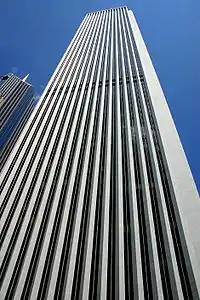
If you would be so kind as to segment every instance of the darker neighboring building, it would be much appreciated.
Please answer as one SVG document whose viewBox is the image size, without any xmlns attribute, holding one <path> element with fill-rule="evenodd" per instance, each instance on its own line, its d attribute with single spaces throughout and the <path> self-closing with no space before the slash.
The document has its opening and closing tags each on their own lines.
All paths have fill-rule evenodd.
<svg viewBox="0 0 200 300">
<path fill-rule="evenodd" d="M 33 109 L 34 105 L 33 103 L 34 99 L 34 91 L 33 86 L 26 82 L 25 81 L 26 77 L 23 80 L 16 76 L 12 74 L 8 74 L 0 78 L 0 170 L 1 170 L 6 161 L 8 156 L 12 150 L 15 143 L 20 133 L 24 127 Z"/>
</svg>

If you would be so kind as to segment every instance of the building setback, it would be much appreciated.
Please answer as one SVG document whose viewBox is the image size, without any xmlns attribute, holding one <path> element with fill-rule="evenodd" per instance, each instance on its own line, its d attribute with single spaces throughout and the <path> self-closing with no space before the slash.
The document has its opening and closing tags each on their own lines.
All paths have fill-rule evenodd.
<svg viewBox="0 0 200 300">
<path fill-rule="evenodd" d="M 0 141 L 0 170 L 2 170 L 7 158 L 12 150 L 17 139 L 25 125 L 34 107 L 33 103 L 34 99 L 34 90 L 32 86 L 18 77 L 12 74 L 8 74 L 0 78 Z"/>
<path fill-rule="evenodd" d="M 186 158 L 160 85 L 132 12 L 125 7 L 120 7 L 87 14 L 51 78 L 34 112 L 31 116 L 4 168 L 1 177 L 1 215 L 2 219 L 1 242 L 1 287 L 2 299 L 128 299 L 199 299 L 200 285 L 200 200 Z"/>
</svg>

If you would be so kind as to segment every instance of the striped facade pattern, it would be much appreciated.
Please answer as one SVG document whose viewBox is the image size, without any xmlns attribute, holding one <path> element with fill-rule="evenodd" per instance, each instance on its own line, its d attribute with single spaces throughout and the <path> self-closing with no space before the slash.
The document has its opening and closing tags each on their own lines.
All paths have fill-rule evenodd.
<svg viewBox="0 0 200 300">
<path fill-rule="evenodd" d="M 13 152 L 3 170 L 1 180 L 1 215 L 2 221 L 1 240 L 1 268 L 0 272 L 2 299 L 133 299 L 199 299 L 195 277 L 186 244 L 174 198 L 173 188 L 148 87 L 131 25 L 130 11 L 125 7 L 121 7 L 87 14 L 45 90 L 35 111 L 21 135 Z"/>
<path fill-rule="evenodd" d="M 33 87 L 29 84 L 23 81 L 15 75 L 8 75 L 7 78 L 0 87 L 0 93 L 1 97 L 0 106 L 0 150 L 0 171 L 5 163 L 7 158 L 12 150 L 14 145 L 29 117 L 34 108 L 33 104 L 34 98 L 34 91 Z"/>
</svg>

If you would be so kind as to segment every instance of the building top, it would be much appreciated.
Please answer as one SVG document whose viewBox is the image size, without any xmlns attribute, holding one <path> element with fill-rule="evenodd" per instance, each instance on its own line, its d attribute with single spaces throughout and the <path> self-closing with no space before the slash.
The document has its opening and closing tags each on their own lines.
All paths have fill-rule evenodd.
<svg viewBox="0 0 200 300">
<path fill-rule="evenodd" d="M 90 12 L 86 15 L 94 14 L 102 12 L 109 11 L 122 8 L 127 8 L 127 6 L 117 6 L 115 7 L 116 6 L 113 7 L 108 9 L 104 9 Z"/>
<path fill-rule="evenodd" d="M 23 79 L 24 82 L 26 82 L 26 81 L 29 76 L 29 74 L 27 74 Z"/>
<path fill-rule="evenodd" d="M 32 84 L 31 84 L 26 81 L 30 74 L 27 74 L 23 79 L 16 75 L 12 73 L 8 73 L 2 76 L 0 76 L 0 81 L 6 81 L 9 77 L 13 76 L 24 82 L 29 85 L 32 86 Z"/>
</svg>

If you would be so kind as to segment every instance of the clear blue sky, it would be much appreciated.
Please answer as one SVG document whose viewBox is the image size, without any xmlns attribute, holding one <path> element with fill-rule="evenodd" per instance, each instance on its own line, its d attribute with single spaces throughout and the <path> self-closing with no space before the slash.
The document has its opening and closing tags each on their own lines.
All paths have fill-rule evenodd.
<svg viewBox="0 0 200 300">
<path fill-rule="evenodd" d="M 134 12 L 160 80 L 177 127 L 197 185 L 200 190 L 200 91 L 200 0 L 127 0 L 123 2 L 115 0 L 18 0 L 3 0 L 0 5 L 0 21 L 1 25 L 0 44 L 0 74 L 11 72 L 23 77 L 27 72 L 31 74 L 29 81 L 34 85 L 37 94 L 41 94 L 43 89 L 69 43 L 84 16 L 88 12 L 120 5 L 127 5 Z"/>
</svg>

